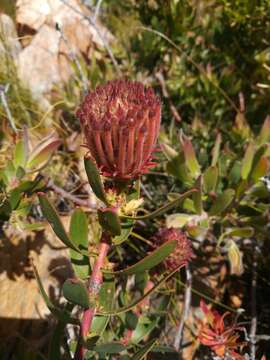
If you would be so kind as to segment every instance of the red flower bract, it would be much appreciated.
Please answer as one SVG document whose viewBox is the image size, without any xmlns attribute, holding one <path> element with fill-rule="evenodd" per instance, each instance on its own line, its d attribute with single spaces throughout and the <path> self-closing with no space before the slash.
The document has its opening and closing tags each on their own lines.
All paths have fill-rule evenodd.
<svg viewBox="0 0 270 360">
<path fill-rule="evenodd" d="M 159 130 L 161 114 L 161 107 L 159 98 L 154 93 L 153 89 L 144 87 L 142 83 L 123 80 L 115 80 L 101 86 L 98 86 L 95 91 L 89 92 L 76 114 L 80 120 L 85 136 L 88 147 L 92 156 L 95 160 L 102 173 L 106 176 L 118 179 L 128 179 L 135 178 L 146 171 L 148 167 L 154 164 L 150 162 L 152 153 L 154 149 Z"/>
<path fill-rule="evenodd" d="M 177 243 L 173 251 L 164 261 L 165 268 L 169 270 L 173 270 L 177 267 L 181 265 L 185 266 L 193 255 L 190 241 L 182 231 L 178 229 L 172 228 L 162 228 L 152 237 L 152 241 L 155 247 L 159 247 L 160 246 L 168 241 L 176 240 Z"/>
<path fill-rule="evenodd" d="M 244 346 L 246 344 L 243 342 L 238 342 L 240 336 L 238 332 L 244 328 L 238 326 L 234 323 L 230 323 L 226 327 L 224 321 L 225 317 L 229 315 L 228 311 L 225 314 L 221 315 L 216 311 L 210 310 L 203 300 L 201 300 L 200 305 L 201 309 L 205 316 L 205 322 L 201 322 L 201 325 L 198 337 L 199 341 L 204 345 L 210 347 L 214 351 L 216 355 L 223 358 L 227 355 L 236 360 L 244 360 L 244 357 L 234 350 L 236 350 Z"/>
</svg>

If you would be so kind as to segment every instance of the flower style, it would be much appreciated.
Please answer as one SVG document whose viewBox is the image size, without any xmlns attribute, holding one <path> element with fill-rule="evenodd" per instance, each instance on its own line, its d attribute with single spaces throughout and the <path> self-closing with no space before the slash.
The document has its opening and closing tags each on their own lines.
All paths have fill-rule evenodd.
<svg viewBox="0 0 270 360">
<path fill-rule="evenodd" d="M 201 326 L 198 337 L 199 340 L 203 345 L 208 346 L 214 351 L 217 356 L 222 357 L 229 356 L 237 360 L 244 360 L 245 358 L 235 351 L 235 350 L 244 346 L 246 344 L 243 342 L 238 342 L 240 335 L 236 332 L 244 329 L 237 326 L 233 323 L 225 327 L 224 321 L 225 317 L 229 315 L 229 312 L 224 313 L 226 314 L 221 315 L 216 311 L 210 310 L 202 299 L 200 306 L 202 311 L 206 317 L 206 321 L 201 323 Z"/>
<path fill-rule="evenodd" d="M 178 229 L 172 228 L 161 228 L 152 238 L 153 243 L 156 248 L 168 241 L 176 240 L 177 242 L 176 246 L 171 254 L 163 262 L 167 270 L 173 270 L 177 267 L 181 265 L 185 266 L 192 257 L 193 255 L 190 241 L 182 231 Z"/>
<path fill-rule="evenodd" d="M 123 80 L 115 80 L 101 86 L 98 86 L 95 91 L 89 92 L 76 114 L 80 120 L 85 136 L 88 147 L 92 156 L 96 162 L 103 175 L 116 179 L 122 180 L 135 178 L 146 171 L 152 165 L 151 156 L 156 144 L 160 124 L 161 114 L 161 106 L 159 98 L 155 95 L 152 88 L 145 88 L 142 83 Z"/>
</svg>

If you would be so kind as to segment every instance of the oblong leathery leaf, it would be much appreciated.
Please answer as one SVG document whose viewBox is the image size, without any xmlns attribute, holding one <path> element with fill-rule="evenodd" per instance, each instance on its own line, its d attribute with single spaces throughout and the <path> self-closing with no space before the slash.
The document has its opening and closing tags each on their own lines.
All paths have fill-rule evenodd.
<svg viewBox="0 0 270 360">
<path fill-rule="evenodd" d="M 211 166 L 207 168 L 203 175 L 203 183 L 204 191 L 207 193 L 209 193 L 216 190 L 217 183 L 218 179 L 218 170 L 217 166 Z"/>
<path fill-rule="evenodd" d="M 119 245 L 126 241 L 131 233 L 133 229 L 134 221 L 133 221 L 130 219 L 122 219 L 124 220 L 121 224 L 121 234 L 112 238 L 112 241 L 114 245 Z"/>
<path fill-rule="evenodd" d="M 69 233 L 70 238 L 73 243 L 80 249 L 87 250 L 88 246 L 88 223 L 86 214 L 80 209 L 76 209 L 73 213 L 71 219 Z M 71 262 L 76 275 L 82 279 L 86 278 L 90 272 L 90 267 L 89 260 L 88 256 L 80 254 L 72 249 L 70 249 Z"/>
<path fill-rule="evenodd" d="M 235 237 L 248 238 L 254 235 L 254 229 L 251 227 L 236 227 L 238 228 L 233 228 L 227 231 L 220 236 L 217 245 L 219 246 L 224 239 Z"/>
<path fill-rule="evenodd" d="M 81 280 L 77 279 L 67 279 L 64 284 L 63 287 L 63 294 L 66 299 L 70 302 L 74 304 L 78 305 L 86 309 L 90 307 L 90 304 L 88 291 L 85 285 Z"/>
<path fill-rule="evenodd" d="M 200 175 L 196 181 L 195 185 L 198 191 L 193 193 L 192 197 L 193 199 L 194 207 L 198 215 L 201 215 L 203 210 L 202 195 L 202 178 Z"/>
<path fill-rule="evenodd" d="M 152 339 L 151 341 L 147 343 L 147 344 L 134 354 L 131 360 L 140 360 L 144 359 L 146 355 L 150 352 L 157 342 L 157 339 Z"/>
<path fill-rule="evenodd" d="M 49 136 L 42 140 L 36 147 L 30 155 L 28 160 L 27 163 L 27 167 L 31 169 L 35 167 L 40 167 L 49 161 L 52 155 L 55 151 L 60 145 L 61 144 L 61 140 L 52 135 L 49 135 Z"/>
<path fill-rule="evenodd" d="M 109 232 L 113 236 L 117 236 L 121 235 L 121 224 L 120 219 L 116 211 L 116 209 L 112 208 L 104 208 L 98 210 L 98 216 L 99 222 L 103 229 L 104 230 Z"/>
<path fill-rule="evenodd" d="M 76 251 L 80 252 L 76 245 L 73 243 L 67 234 L 56 210 L 51 203 L 50 203 L 45 194 L 39 192 L 38 196 L 40 204 L 42 211 L 43 214 L 50 224 L 54 232 L 57 236 L 67 247 L 71 248 Z"/>
<path fill-rule="evenodd" d="M 125 350 L 126 348 L 122 343 L 118 342 L 108 342 L 110 343 L 105 343 L 96 345 L 93 349 L 93 351 L 103 354 L 117 354 Z"/>
<path fill-rule="evenodd" d="M 197 178 L 199 176 L 200 172 L 200 166 L 197 160 L 196 156 L 192 143 L 189 139 L 185 137 L 186 138 L 180 138 L 182 148 L 184 153 L 185 161 L 187 167 L 190 173 L 193 178 Z"/>
<path fill-rule="evenodd" d="M 130 275 L 149 270 L 157 265 L 163 261 L 166 257 L 170 255 L 175 248 L 177 243 L 177 241 L 175 240 L 171 240 L 162 245 L 157 249 L 155 250 L 150 254 L 135 264 L 125 269 L 117 271 L 115 271 L 111 274 L 117 275 L 118 274 L 123 274 Z"/>
<path fill-rule="evenodd" d="M 152 319 L 148 317 L 144 316 L 140 316 L 139 319 L 138 323 L 135 329 L 132 334 L 131 338 L 131 342 L 134 344 L 138 344 L 144 338 L 152 332 L 152 331 L 156 326 L 158 322 L 158 319 L 156 318 Z"/>
<path fill-rule="evenodd" d="M 103 202 L 108 205 L 108 200 L 107 202 L 106 196 L 103 185 L 98 168 L 94 162 L 91 158 L 88 157 L 84 159 L 84 162 L 85 168 L 89 183 L 93 191 L 98 198 Z"/>
<path fill-rule="evenodd" d="M 121 216 L 123 217 L 135 220 L 138 220 L 151 219 L 161 215 L 177 206 L 186 198 L 193 193 L 199 191 L 196 189 L 191 189 L 186 192 L 180 195 L 175 199 L 169 202 L 163 206 L 156 210 L 151 213 L 145 215 L 139 216 L 129 217 L 131 216 Z"/>
<path fill-rule="evenodd" d="M 268 158 L 266 156 L 262 156 L 254 168 L 251 173 L 251 177 L 254 182 L 256 182 L 262 177 L 266 175 L 270 167 L 270 163 Z"/>
<path fill-rule="evenodd" d="M 242 179 L 245 180 L 248 178 L 252 165 L 255 152 L 255 148 L 253 143 L 251 141 L 248 146 L 245 152 L 244 157 L 242 162 L 241 175 Z"/>
<path fill-rule="evenodd" d="M 212 160 L 211 165 L 214 166 L 216 165 L 219 157 L 220 151 L 221 140 L 222 141 L 221 135 L 222 134 L 218 133 L 216 139 L 215 144 L 212 150 Z"/>
<path fill-rule="evenodd" d="M 14 152 L 14 164 L 17 169 L 19 166 L 24 167 L 26 163 L 27 159 L 27 148 L 24 140 L 19 140 L 16 145 Z"/>
<path fill-rule="evenodd" d="M 230 205 L 233 200 L 235 194 L 235 190 L 231 189 L 226 189 L 223 193 L 218 196 L 212 205 L 209 211 L 209 216 L 216 216 L 220 214 Z"/>
</svg>

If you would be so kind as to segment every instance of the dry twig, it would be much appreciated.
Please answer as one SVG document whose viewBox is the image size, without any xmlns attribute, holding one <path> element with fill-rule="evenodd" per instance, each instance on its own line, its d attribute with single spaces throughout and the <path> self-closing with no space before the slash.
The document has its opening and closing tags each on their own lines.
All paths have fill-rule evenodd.
<svg viewBox="0 0 270 360">
<path fill-rule="evenodd" d="M 174 346 L 177 351 L 180 351 L 182 342 L 184 325 L 185 325 L 185 321 L 187 320 L 190 308 L 192 291 L 192 275 L 188 264 L 186 267 L 186 288 L 185 292 L 183 308 L 180 322 L 177 331 L 174 343 Z"/>
</svg>

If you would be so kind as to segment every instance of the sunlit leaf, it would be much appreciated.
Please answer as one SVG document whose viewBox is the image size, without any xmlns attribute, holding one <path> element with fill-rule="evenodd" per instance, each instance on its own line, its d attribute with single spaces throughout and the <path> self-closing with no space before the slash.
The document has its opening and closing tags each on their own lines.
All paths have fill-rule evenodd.
<svg viewBox="0 0 270 360">
<path fill-rule="evenodd" d="M 23 140 L 19 140 L 16 145 L 14 152 L 14 157 L 13 161 L 16 168 L 20 167 L 24 167 L 26 165 L 27 157 L 27 149 Z"/>
<path fill-rule="evenodd" d="M 162 245 L 157 249 L 155 250 L 150 254 L 135 264 L 125 269 L 113 272 L 114 275 L 120 274 L 124 274 L 129 275 L 149 270 L 157 265 L 162 262 L 165 258 L 169 256 L 175 248 L 176 244 L 177 244 L 176 240 L 171 240 Z"/>
<path fill-rule="evenodd" d="M 185 162 L 193 178 L 197 178 L 199 176 L 200 172 L 200 166 L 197 160 L 195 152 L 192 144 L 190 140 L 186 137 L 181 137 L 180 139 L 183 152 L 184 152 Z"/>
<path fill-rule="evenodd" d="M 80 209 L 76 209 L 73 213 L 71 218 L 69 234 L 71 241 L 80 249 L 88 250 L 88 223 L 86 214 Z M 78 277 L 82 279 L 86 278 L 89 274 L 90 270 L 89 259 L 87 256 L 80 254 L 72 249 L 70 249 L 71 262 L 75 272 Z"/>
<path fill-rule="evenodd" d="M 60 145 L 61 141 L 53 135 L 50 135 L 47 137 L 38 144 L 31 153 L 27 162 L 27 167 L 31 169 L 35 168 L 39 168 L 43 166 L 46 162 L 48 162 L 55 151 Z"/>
<path fill-rule="evenodd" d="M 41 193 L 38 194 L 40 204 L 42 211 L 43 214 L 50 224 L 54 232 L 58 237 L 67 247 L 71 248 L 76 251 L 80 252 L 76 245 L 74 244 L 68 236 L 60 219 L 55 209 L 51 203 L 50 203 L 45 194 Z"/>
<path fill-rule="evenodd" d="M 242 163 L 241 176 L 243 180 L 246 180 L 248 177 L 251 169 L 255 151 L 255 149 L 254 145 L 251 141 L 248 146 L 245 153 Z"/>
<path fill-rule="evenodd" d="M 211 166 L 207 168 L 203 175 L 203 184 L 204 190 L 206 193 L 215 192 L 218 180 L 218 167 L 216 166 Z"/>
<path fill-rule="evenodd" d="M 108 205 L 108 200 L 107 202 L 106 196 L 103 185 L 100 175 L 99 170 L 98 170 L 96 165 L 92 159 L 88 157 L 84 159 L 84 163 L 87 176 L 90 185 L 93 191 L 98 198 L 103 202 Z"/>
</svg>

